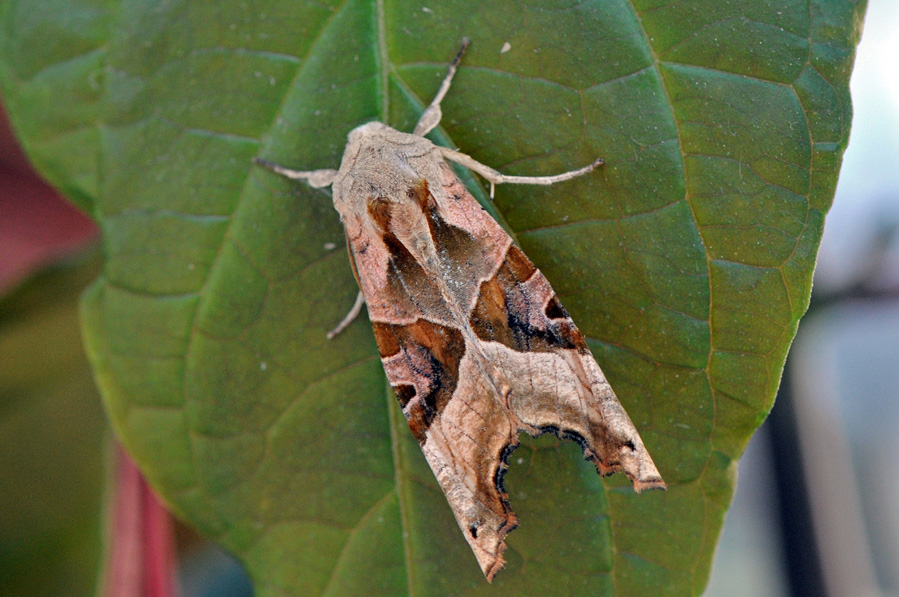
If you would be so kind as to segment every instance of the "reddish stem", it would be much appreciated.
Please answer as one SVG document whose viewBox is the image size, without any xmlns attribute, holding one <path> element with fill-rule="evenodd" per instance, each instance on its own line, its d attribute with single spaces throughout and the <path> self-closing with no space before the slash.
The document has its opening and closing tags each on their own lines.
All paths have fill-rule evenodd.
<svg viewBox="0 0 899 597">
<path fill-rule="evenodd" d="M 142 597 L 175 597 L 177 593 L 175 581 L 175 546 L 170 515 L 156 497 L 133 461 L 121 447 L 116 445 L 116 478 L 111 510 L 110 535 L 107 542 L 106 569 L 103 594 L 107 597 L 133 596 Z"/>
</svg>

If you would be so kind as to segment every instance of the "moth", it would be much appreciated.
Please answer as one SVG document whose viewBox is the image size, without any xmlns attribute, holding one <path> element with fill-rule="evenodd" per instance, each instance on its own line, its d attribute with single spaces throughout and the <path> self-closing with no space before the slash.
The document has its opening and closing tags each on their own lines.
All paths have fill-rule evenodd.
<svg viewBox="0 0 899 597">
<path fill-rule="evenodd" d="M 465 39 L 433 101 L 425 110 L 411 135 L 375 121 L 351 130 L 339 170 L 294 171 L 257 157 L 255 162 L 291 179 L 305 180 L 312 188 L 331 187 L 333 203 L 344 226 L 352 269 L 361 290 L 353 309 L 329 336 L 342 331 L 366 304 L 384 369 L 408 423 L 444 493 L 460 527 L 488 581 L 502 568 L 506 535 L 518 525 L 503 484 L 508 459 L 522 431 L 535 436 L 547 433 L 576 441 L 601 475 L 624 472 L 637 490 L 666 487 L 638 433 L 594 359 L 582 335 L 540 271 L 466 189 L 445 160 L 461 164 L 482 176 L 493 185 L 503 183 L 550 185 L 584 175 L 602 164 L 601 158 L 586 167 L 552 176 L 506 176 L 458 151 L 436 145 L 423 137 L 440 123 L 442 102 L 469 41 Z"/>
</svg>

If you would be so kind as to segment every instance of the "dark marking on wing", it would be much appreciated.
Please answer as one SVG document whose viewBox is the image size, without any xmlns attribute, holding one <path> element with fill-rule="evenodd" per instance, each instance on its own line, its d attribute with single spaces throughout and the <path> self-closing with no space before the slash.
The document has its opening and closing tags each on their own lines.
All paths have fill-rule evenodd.
<svg viewBox="0 0 899 597">
<path fill-rule="evenodd" d="M 398 399 L 398 400 L 404 409 L 410 400 L 415 397 L 416 393 L 415 387 L 408 384 L 399 384 L 393 387 Z"/>
<path fill-rule="evenodd" d="M 547 318 L 552 319 L 564 319 L 571 318 L 554 294 L 547 303 L 544 312 Z"/>
<path fill-rule="evenodd" d="M 482 340 L 499 342 L 512 349 L 521 352 L 548 352 L 561 349 L 573 349 L 583 352 L 587 350 L 585 340 L 555 296 L 536 295 L 523 284 L 535 275 L 541 275 L 520 249 L 512 245 L 495 277 L 481 283 L 478 301 L 469 319 L 470 326 Z"/>
<path fill-rule="evenodd" d="M 381 237 L 389 256 L 388 271 L 388 283 L 391 291 L 385 294 L 399 304 L 399 310 L 404 313 L 430 314 L 439 318 L 447 318 L 448 314 L 443 297 L 432 276 L 428 275 L 425 270 L 408 249 L 390 229 L 393 205 L 384 198 L 368 199 L 367 205 L 370 217 L 381 228 Z"/>
<path fill-rule="evenodd" d="M 498 275 L 515 282 L 524 282 L 531 278 L 537 270 L 537 269 L 525 254 L 516 246 L 512 245 L 507 253 L 506 258 Z"/>
<path fill-rule="evenodd" d="M 391 217 L 390 208 L 390 203 L 387 199 L 380 197 L 375 198 L 369 197 L 366 203 L 369 216 L 382 232 L 387 232 L 390 228 L 390 223 Z"/>
<path fill-rule="evenodd" d="M 390 256 L 387 275 L 390 292 L 386 295 L 396 302 L 403 301 L 415 306 L 414 310 L 423 315 L 430 315 L 440 318 L 445 319 L 450 317 L 444 298 L 433 278 L 426 271 L 405 246 L 392 233 L 385 233 L 383 239 Z M 407 313 L 413 309 L 404 308 Z"/>
<path fill-rule="evenodd" d="M 430 210 L 436 208 L 436 203 L 431 194 L 426 179 L 422 179 L 407 190 L 407 196 L 415 202 L 425 215 Z"/>
<path fill-rule="evenodd" d="M 504 485 L 504 477 L 508 470 L 508 462 L 511 454 L 519 447 L 520 443 L 514 442 L 506 445 L 502 450 L 499 456 L 499 464 L 497 468 L 494 480 L 494 484 L 504 503 L 508 507 L 508 497 Z"/>
<path fill-rule="evenodd" d="M 451 399 L 458 385 L 460 364 L 465 353 L 465 343 L 460 330 L 421 319 L 409 325 L 397 325 L 373 321 L 373 328 L 382 359 L 399 358 L 406 368 L 407 377 L 413 380 L 414 387 L 407 384 L 396 384 L 394 388 L 412 430 L 419 442 L 424 442 L 426 431 L 436 416 L 440 414 Z"/>
<path fill-rule="evenodd" d="M 493 487 L 499 499 L 502 510 L 503 522 L 497 529 L 497 533 L 505 535 L 519 526 L 519 522 L 517 516 L 512 512 L 508 494 L 505 489 L 504 484 L 504 479 L 505 475 L 508 470 L 508 462 L 511 455 L 520 444 L 517 440 L 505 445 L 498 455 L 497 467 L 493 481 Z M 490 495 L 491 492 L 483 488 L 478 490 L 480 495 Z"/>
<path fill-rule="evenodd" d="M 594 463 L 597 471 L 601 476 L 606 476 L 610 475 L 615 471 L 609 465 L 610 463 L 605 463 L 596 450 L 594 450 L 584 436 L 577 432 L 572 430 L 561 429 L 554 425 L 545 425 L 538 428 L 541 435 L 547 433 L 552 434 L 562 440 L 571 440 L 576 442 L 580 447 L 586 460 Z"/>
<path fill-rule="evenodd" d="M 554 425 L 544 425 L 539 428 L 540 434 L 552 434 L 562 440 L 571 440 L 576 442 L 581 448 L 583 452 L 589 449 L 589 445 L 585 438 L 581 434 L 574 431 L 562 429 Z"/>
<path fill-rule="evenodd" d="M 452 275 L 458 276 L 460 271 L 471 271 L 475 276 L 479 273 L 477 269 L 483 269 L 489 265 L 484 263 L 483 252 L 478 242 L 468 231 L 447 222 L 440 214 L 438 205 L 430 191 L 426 180 L 423 179 L 408 189 L 407 194 L 421 210 L 427 221 L 429 232 L 441 261 L 444 267 L 452 267 Z"/>
<path fill-rule="evenodd" d="M 601 476 L 608 476 L 614 473 L 620 462 L 616 454 L 618 446 L 627 447 L 630 451 L 635 451 L 636 447 L 633 441 L 627 438 L 617 439 L 605 436 L 598 439 L 605 441 L 606 445 L 591 445 L 584 436 L 576 431 L 568 429 L 562 429 L 554 425 L 543 425 L 538 428 L 539 434 L 550 433 L 563 440 L 574 440 L 581 448 L 585 459 L 592 462 Z M 600 454 L 605 454 L 606 458 L 601 457 Z"/>
</svg>

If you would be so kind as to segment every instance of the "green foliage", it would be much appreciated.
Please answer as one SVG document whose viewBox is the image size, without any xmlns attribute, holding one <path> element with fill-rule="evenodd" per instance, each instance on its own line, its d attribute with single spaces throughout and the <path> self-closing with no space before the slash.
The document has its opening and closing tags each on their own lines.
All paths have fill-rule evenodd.
<svg viewBox="0 0 899 597">
<path fill-rule="evenodd" d="M 0 488 L 0 595 L 65 595 L 75 597 L 94 595 L 101 549 L 100 516 L 104 477 L 103 456 L 108 433 L 99 399 L 82 346 L 78 318 L 78 299 L 83 287 L 99 274 L 99 252 L 44 272 L 10 294 L 0 297 Z"/>
<path fill-rule="evenodd" d="M 772 405 L 788 346 L 807 304 L 815 255 L 850 128 L 848 82 L 864 1 L 636 0 L 470 3 L 348 0 L 334 5 L 287 0 L 206 2 L 130 0 L 9 0 L 1 6 L 0 81 L 15 125 L 37 167 L 102 224 L 105 271 L 83 298 L 83 320 L 91 359 L 114 428 L 173 510 L 228 547 L 246 563 L 261 594 L 450 593 L 690 594 L 702 592 L 734 484 L 736 460 Z M 278 179 L 250 165 L 255 154 L 303 169 L 337 167 L 347 131 L 372 118 L 408 131 L 437 87 L 463 34 L 474 41 L 444 106 L 442 129 L 435 138 L 509 174 L 552 174 L 606 157 L 603 171 L 550 188 L 499 187 L 494 211 L 547 276 L 578 323 L 669 484 L 669 492 L 635 496 L 624 478 L 599 479 L 571 442 L 528 440 L 513 456 L 507 487 L 523 525 L 509 537 L 509 566 L 487 586 L 385 382 L 370 330 L 362 320 L 330 343 L 324 333 L 347 312 L 357 292 L 342 245 L 341 227 L 326 194 Z"/>
</svg>

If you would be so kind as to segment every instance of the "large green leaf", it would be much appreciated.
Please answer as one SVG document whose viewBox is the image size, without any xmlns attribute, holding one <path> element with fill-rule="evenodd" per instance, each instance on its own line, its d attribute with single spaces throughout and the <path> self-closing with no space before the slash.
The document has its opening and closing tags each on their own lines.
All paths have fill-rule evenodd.
<svg viewBox="0 0 899 597">
<path fill-rule="evenodd" d="M 865 1 L 645 0 L 514 2 L 296 1 L 7 0 L 3 5 L 0 78 L 16 126 L 37 166 L 93 213 L 103 227 L 106 266 L 82 304 L 88 348 L 112 423 L 154 485 L 176 511 L 244 559 L 261 594 L 448 593 L 686 594 L 702 591 L 733 486 L 738 456 L 771 407 L 787 350 L 808 300 L 815 255 L 849 129 L 848 79 Z M 250 167 L 255 154 L 303 169 L 337 167 L 347 131 L 372 118 L 408 131 L 433 94 L 463 34 L 474 41 L 445 105 L 440 140 L 510 174 L 556 173 L 605 156 L 606 167 L 593 175 L 550 188 L 500 187 L 494 210 L 550 280 L 583 331 L 669 485 L 668 492 L 636 496 L 621 477 L 601 481 L 573 443 L 531 439 L 514 454 L 507 485 L 523 526 L 509 537 L 509 566 L 487 586 L 385 382 L 370 330 L 362 320 L 330 343 L 323 334 L 348 311 L 356 291 L 329 196 Z"/>
</svg>

